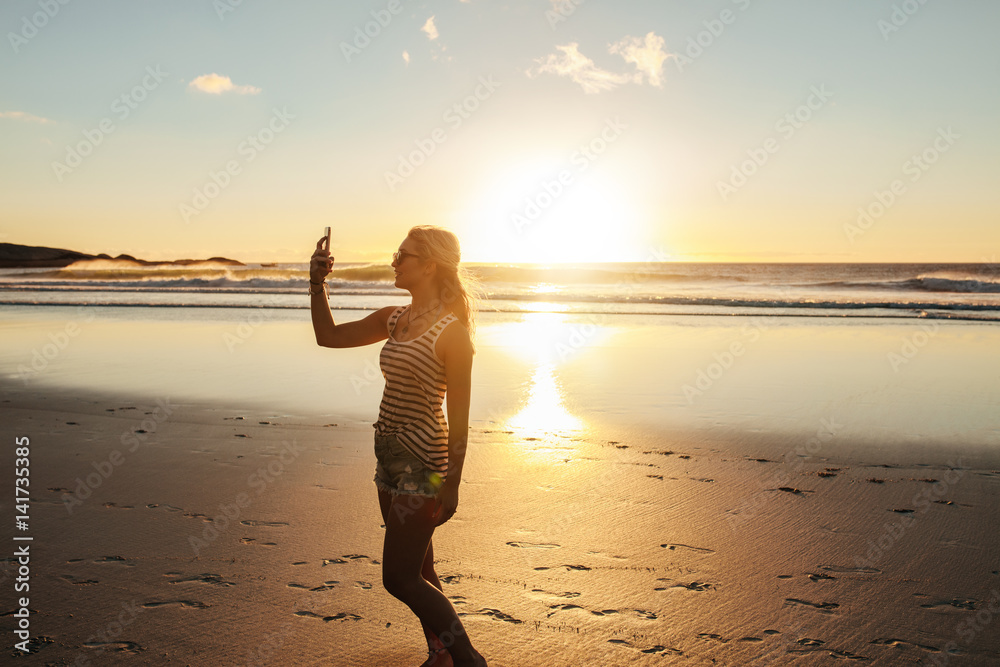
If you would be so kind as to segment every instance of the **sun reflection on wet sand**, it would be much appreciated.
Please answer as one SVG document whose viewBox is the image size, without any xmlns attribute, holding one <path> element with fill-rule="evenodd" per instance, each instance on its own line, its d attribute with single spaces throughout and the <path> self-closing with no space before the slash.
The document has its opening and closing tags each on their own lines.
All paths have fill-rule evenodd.
<svg viewBox="0 0 1000 667">
<path fill-rule="evenodd" d="M 502 354 L 527 366 L 531 378 L 522 383 L 517 402 L 507 415 L 493 414 L 493 422 L 513 432 L 516 437 L 528 438 L 580 436 L 587 429 L 587 422 L 579 415 L 573 414 L 565 407 L 566 387 L 560 371 L 563 365 L 584 351 L 588 344 L 606 333 L 593 325 L 582 324 L 579 317 L 562 313 L 538 312 L 522 314 L 518 320 L 490 326 L 490 343 Z"/>
<path fill-rule="evenodd" d="M 556 431 L 563 434 L 567 431 L 577 431 L 582 429 L 584 425 L 583 421 L 568 412 L 563 405 L 563 394 L 555 373 L 555 364 L 550 363 L 537 366 L 532 374 L 531 385 L 527 391 L 527 401 L 520 410 L 506 421 L 506 425 L 520 435 L 529 435 L 538 436 Z"/>
</svg>

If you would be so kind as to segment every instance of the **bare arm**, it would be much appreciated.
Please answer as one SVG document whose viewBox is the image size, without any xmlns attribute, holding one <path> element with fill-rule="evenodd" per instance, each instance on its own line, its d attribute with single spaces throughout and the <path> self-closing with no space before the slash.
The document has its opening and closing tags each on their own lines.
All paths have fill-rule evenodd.
<svg viewBox="0 0 1000 667">
<path fill-rule="evenodd" d="M 318 242 L 310 263 L 310 279 L 313 291 L 311 298 L 311 317 L 317 344 L 324 347 L 339 348 L 362 346 L 374 343 L 388 338 L 387 321 L 394 307 L 387 307 L 380 309 L 360 320 L 339 325 L 335 324 L 325 288 L 317 290 L 317 283 L 321 283 L 332 270 L 333 259 L 325 246 L 325 236 Z"/>
<path fill-rule="evenodd" d="M 463 326 L 450 325 L 441 336 L 442 358 L 444 362 L 447 387 L 446 401 L 449 431 L 448 450 L 449 467 L 446 480 L 440 491 L 439 525 L 449 519 L 457 509 L 458 499 L 458 490 L 464 465 L 468 439 L 471 392 L 471 375 L 473 356 L 473 349 L 468 332 Z"/>
</svg>

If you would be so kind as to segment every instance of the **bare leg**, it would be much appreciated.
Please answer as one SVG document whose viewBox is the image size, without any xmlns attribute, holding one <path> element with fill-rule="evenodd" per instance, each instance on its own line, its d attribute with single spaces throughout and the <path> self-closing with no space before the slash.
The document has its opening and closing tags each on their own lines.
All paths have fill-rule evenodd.
<svg viewBox="0 0 1000 667">
<path fill-rule="evenodd" d="M 428 543 L 428 547 L 421 571 L 421 576 L 439 590 L 444 591 L 434 569 L 433 540 Z M 388 515 L 392 500 L 392 495 L 378 488 L 379 505 L 384 523 L 388 524 Z M 450 656 L 447 652 L 434 654 L 421 667 L 429 666 L 440 667 L 450 667 L 452 663 Z M 429 650 L 444 648 L 443 644 L 425 623 L 421 622 Z"/>
<path fill-rule="evenodd" d="M 457 667 L 485 665 L 485 660 L 472 646 L 463 626 L 450 602 L 440 589 L 428 582 L 422 575 L 434 528 L 433 512 L 436 502 L 427 498 L 403 495 L 392 497 L 386 516 L 386 531 L 383 555 L 383 584 L 388 592 L 406 604 L 420 620 L 423 626 L 441 641 L 449 651 Z"/>
</svg>

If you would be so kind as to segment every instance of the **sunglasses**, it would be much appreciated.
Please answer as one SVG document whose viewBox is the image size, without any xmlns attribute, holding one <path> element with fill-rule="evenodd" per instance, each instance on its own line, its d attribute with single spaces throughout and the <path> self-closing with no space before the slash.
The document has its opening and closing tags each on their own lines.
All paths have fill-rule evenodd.
<svg viewBox="0 0 1000 667">
<path fill-rule="evenodd" d="M 407 256 L 419 257 L 419 255 L 401 250 L 393 253 L 393 260 L 398 263 L 404 261 Z"/>
</svg>

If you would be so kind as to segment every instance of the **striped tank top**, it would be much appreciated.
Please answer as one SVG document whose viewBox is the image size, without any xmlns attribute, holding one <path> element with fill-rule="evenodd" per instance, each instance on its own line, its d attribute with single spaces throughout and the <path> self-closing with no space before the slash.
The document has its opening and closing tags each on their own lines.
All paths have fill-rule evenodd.
<svg viewBox="0 0 1000 667">
<path fill-rule="evenodd" d="M 377 435 L 395 435 L 398 441 L 431 470 L 446 477 L 448 465 L 448 427 L 442 407 L 446 391 L 446 378 L 443 364 L 434 352 L 435 345 L 445 327 L 457 319 L 453 313 L 446 314 L 421 335 L 409 341 L 398 341 L 393 338 L 394 327 L 401 316 L 410 306 L 398 307 L 390 316 L 387 323 L 389 336 L 380 353 L 380 368 L 386 382 L 377 422 L 373 424 Z"/>
</svg>

